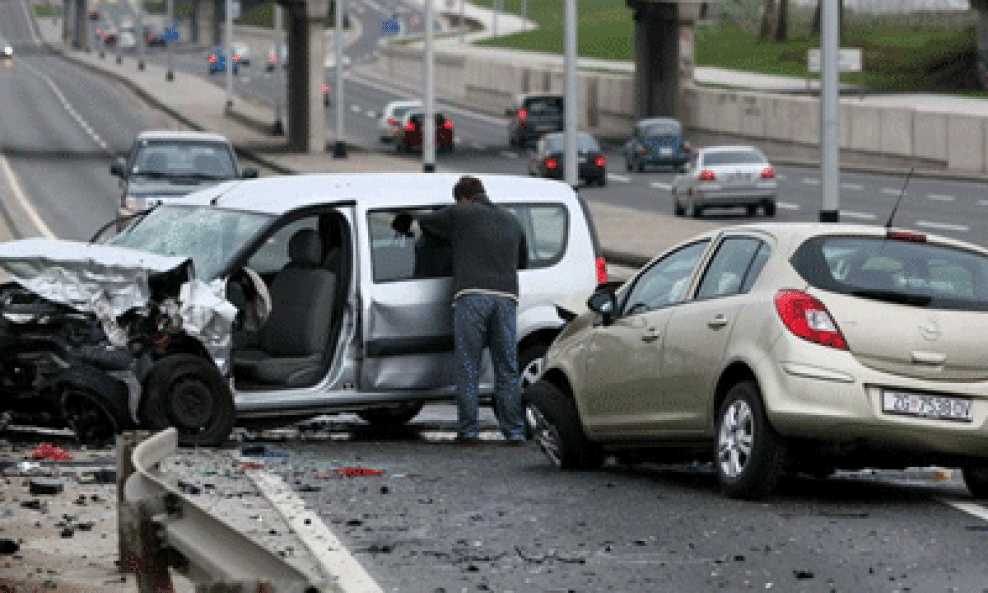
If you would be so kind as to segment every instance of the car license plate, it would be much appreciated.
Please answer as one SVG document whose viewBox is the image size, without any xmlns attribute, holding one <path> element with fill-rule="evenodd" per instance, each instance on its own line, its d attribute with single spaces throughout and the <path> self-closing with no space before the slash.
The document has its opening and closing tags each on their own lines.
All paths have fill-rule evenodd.
<svg viewBox="0 0 988 593">
<path fill-rule="evenodd" d="M 673 153 L 673 147 L 664 146 L 659 148 L 659 152 L 661 156 L 671 156 Z"/>
<path fill-rule="evenodd" d="M 734 183 L 745 183 L 750 181 L 750 175 L 743 173 L 734 173 L 727 176 L 727 181 Z"/>
<path fill-rule="evenodd" d="M 965 422 L 973 422 L 973 408 L 972 401 L 968 399 L 891 390 L 883 390 L 883 411 L 888 414 L 904 415 L 908 416 Z"/>
</svg>

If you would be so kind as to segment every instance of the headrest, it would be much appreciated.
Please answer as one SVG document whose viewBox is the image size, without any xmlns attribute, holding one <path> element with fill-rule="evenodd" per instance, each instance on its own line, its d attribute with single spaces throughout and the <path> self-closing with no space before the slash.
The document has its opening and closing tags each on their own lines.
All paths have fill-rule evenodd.
<svg viewBox="0 0 988 593">
<path fill-rule="evenodd" d="M 296 232 L 291 238 L 289 242 L 289 256 L 292 263 L 299 266 L 312 267 L 319 267 L 322 257 L 322 244 L 317 232 L 312 229 L 303 229 Z"/>
</svg>

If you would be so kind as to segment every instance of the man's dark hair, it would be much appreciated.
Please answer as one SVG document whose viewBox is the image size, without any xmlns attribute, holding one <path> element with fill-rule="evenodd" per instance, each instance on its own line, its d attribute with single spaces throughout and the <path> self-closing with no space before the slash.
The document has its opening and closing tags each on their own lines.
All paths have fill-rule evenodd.
<svg viewBox="0 0 988 593">
<path fill-rule="evenodd" d="M 455 200 L 459 201 L 465 198 L 471 199 L 475 196 L 484 194 L 485 190 L 481 181 L 477 178 L 472 176 L 466 175 L 461 178 L 456 184 L 453 189 L 453 195 Z"/>
</svg>

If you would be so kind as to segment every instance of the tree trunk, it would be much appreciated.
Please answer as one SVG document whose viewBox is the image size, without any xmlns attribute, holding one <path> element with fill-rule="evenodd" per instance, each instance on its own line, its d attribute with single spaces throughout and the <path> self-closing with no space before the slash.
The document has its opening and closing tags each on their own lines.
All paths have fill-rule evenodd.
<svg viewBox="0 0 988 593">
<path fill-rule="evenodd" d="M 772 37 L 774 33 L 773 29 L 775 18 L 775 0 L 764 0 L 763 5 L 763 12 L 761 24 L 759 32 L 758 39 L 760 41 L 766 40 Z"/>
<path fill-rule="evenodd" d="M 811 27 L 810 36 L 819 35 L 821 31 L 821 3 L 825 0 L 817 0 L 817 4 L 815 9 Z M 844 28 L 843 26 L 844 18 L 843 20 L 844 12 L 844 0 L 838 0 L 839 4 L 839 27 L 842 37 Z"/>
<path fill-rule="evenodd" d="M 788 16 L 789 0 L 779 0 L 779 3 L 777 19 L 775 31 L 775 40 L 780 42 L 788 40 Z"/>
</svg>

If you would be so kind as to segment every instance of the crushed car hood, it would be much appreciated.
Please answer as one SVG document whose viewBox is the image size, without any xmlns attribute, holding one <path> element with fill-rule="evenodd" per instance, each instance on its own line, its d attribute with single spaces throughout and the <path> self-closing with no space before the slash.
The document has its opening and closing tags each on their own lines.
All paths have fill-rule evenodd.
<svg viewBox="0 0 988 593">
<path fill-rule="evenodd" d="M 160 274 L 177 274 L 181 279 L 181 286 L 175 296 L 185 332 L 202 342 L 222 372 L 227 372 L 232 343 L 232 326 L 237 313 L 236 307 L 224 298 L 225 282 L 221 279 L 208 284 L 194 278 L 194 268 L 191 258 L 183 256 L 165 256 L 119 246 L 62 240 L 25 239 L 0 243 L 0 270 L 7 273 L 13 281 L 43 298 L 103 318 L 107 308 L 114 319 L 133 308 L 147 306 L 151 297 L 149 279 Z"/>
<path fill-rule="evenodd" d="M 172 272 L 183 266 L 191 266 L 190 257 L 166 256 L 105 244 L 92 244 L 74 241 L 39 239 L 25 239 L 0 243 L 0 266 L 14 281 L 43 298 L 85 312 L 94 312 L 93 301 L 101 294 L 105 295 L 116 317 L 132 308 L 146 305 L 149 298 L 148 275 Z"/>
</svg>

